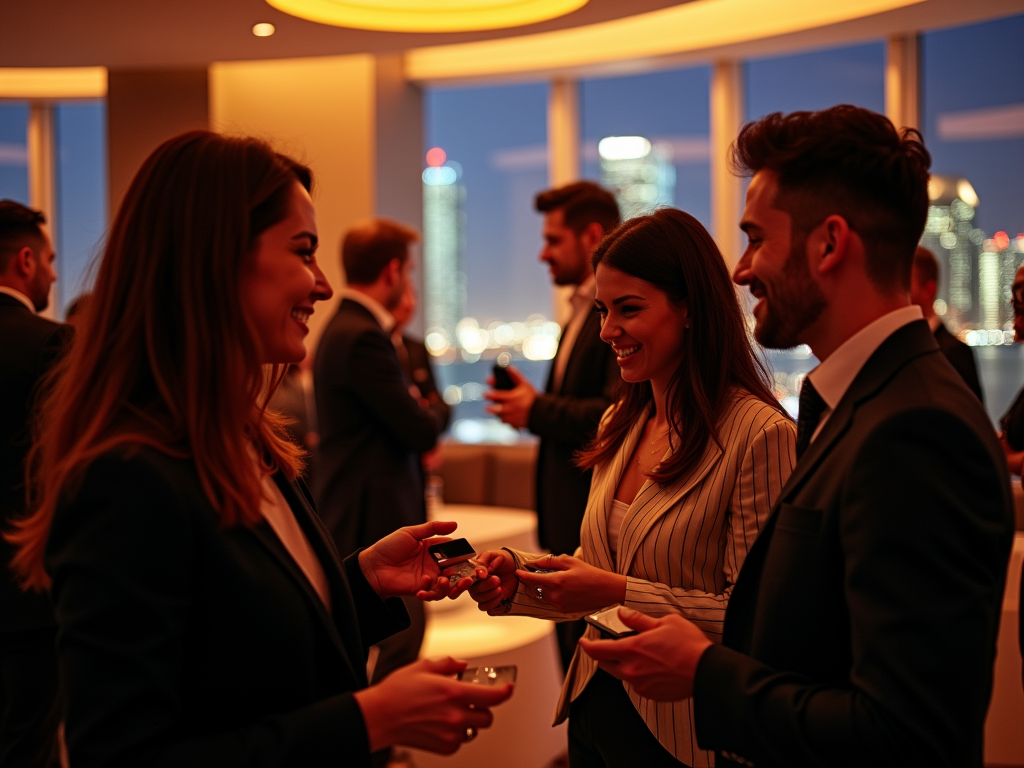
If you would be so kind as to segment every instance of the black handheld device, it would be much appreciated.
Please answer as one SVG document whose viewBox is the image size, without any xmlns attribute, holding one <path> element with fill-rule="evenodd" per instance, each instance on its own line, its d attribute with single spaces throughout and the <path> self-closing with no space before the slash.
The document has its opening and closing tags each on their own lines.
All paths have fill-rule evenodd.
<svg viewBox="0 0 1024 768">
<path fill-rule="evenodd" d="M 495 363 L 492 367 L 492 374 L 494 378 L 494 388 L 500 390 L 509 390 L 514 388 L 515 384 L 507 370 L 506 370 L 511 361 L 511 356 L 507 352 L 503 352 L 498 355 Z"/>
<path fill-rule="evenodd" d="M 619 639 L 637 634 L 636 630 L 632 629 L 622 622 L 618 615 L 619 604 L 585 617 L 586 622 L 598 628 L 603 637 L 610 639 Z"/>
</svg>

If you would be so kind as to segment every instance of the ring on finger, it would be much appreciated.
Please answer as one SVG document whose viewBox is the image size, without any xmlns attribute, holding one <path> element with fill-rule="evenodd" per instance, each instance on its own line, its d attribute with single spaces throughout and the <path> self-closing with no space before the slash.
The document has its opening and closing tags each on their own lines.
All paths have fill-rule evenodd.
<svg viewBox="0 0 1024 768">
<path fill-rule="evenodd" d="M 467 727 L 466 729 L 464 741 L 467 742 L 472 741 L 477 735 L 477 729 L 474 727 Z"/>
<path fill-rule="evenodd" d="M 536 595 L 537 599 L 543 601 L 544 598 L 542 589 L 541 587 L 537 587 L 535 588 L 536 592 Z"/>
</svg>

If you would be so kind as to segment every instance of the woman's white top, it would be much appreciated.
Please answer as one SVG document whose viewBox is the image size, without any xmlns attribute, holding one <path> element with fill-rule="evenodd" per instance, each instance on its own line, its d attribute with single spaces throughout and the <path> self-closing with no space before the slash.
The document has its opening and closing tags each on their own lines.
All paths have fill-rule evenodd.
<svg viewBox="0 0 1024 768">
<path fill-rule="evenodd" d="M 615 499 L 613 499 L 610 507 L 608 521 L 608 537 L 609 549 L 613 555 L 617 554 L 619 545 L 620 535 L 623 520 L 629 509 L 630 505 L 625 502 Z"/>
<path fill-rule="evenodd" d="M 261 480 L 263 495 L 261 510 L 262 515 L 316 592 L 329 612 L 331 605 L 329 585 L 324 571 L 319 559 L 301 528 L 290 506 L 272 476 L 264 475 Z"/>
</svg>

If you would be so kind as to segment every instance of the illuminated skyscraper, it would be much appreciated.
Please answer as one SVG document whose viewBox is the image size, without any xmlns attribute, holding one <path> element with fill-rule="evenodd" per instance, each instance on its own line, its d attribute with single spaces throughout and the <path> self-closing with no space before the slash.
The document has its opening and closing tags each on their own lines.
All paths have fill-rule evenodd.
<svg viewBox="0 0 1024 768">
<path fill-rule="evenodd" d="M 999 322 L 986 317 L 986 311 L 990 316 L 1000 291 L 999 264 L 990 260 L 979 260 L 980 246 L 985 235 L 971 224 L 979 200 L 968 180 L 949 177 L 933 176 L 929 183 L 930 206 L 922 243 L 934 252 L 940 264 L 942 274 L 938 298 L 946 303 L 947 311 L 943 319 L 954 333 L 965 327 L 978 327 L 987 322 Z"/>
<path fill-rule="evenodd" d="M 618 136 L 603 138 L 598 144 L 602 185 L 614 191 L 624 219 L 647 213 L 657 207 L 674 205 L 675 169 L 672 163 L 671 147 L 666 144 L 652 144 L 648 139 L 638 136 Z"/>
<path fill-rule="evenodd" d="M 462 208 L 466 189 L 458 183 L 461 169 L 456 162 L 446 162 L 445 152 L 438 147 L 427 152 L 427 167 L 422 174 L 424 201 L 423 209 L 424 231 L 423 245 L 424 319 L 427 334 L 439 332 L 444 334 L 446 345 L 454 345 L 456 338 L 456 325 L 466 313 L 466 280 L 463 268 L 463 258 L 465 238 L 465 222 Z"/>
</svg>

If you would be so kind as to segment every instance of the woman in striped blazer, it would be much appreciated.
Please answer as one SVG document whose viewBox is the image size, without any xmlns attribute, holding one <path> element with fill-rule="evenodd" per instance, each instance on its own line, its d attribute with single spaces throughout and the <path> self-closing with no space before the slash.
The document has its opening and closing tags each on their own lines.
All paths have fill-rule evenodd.
<svg viewBox="0 0 1024 768">
<path fill-rule="evenodd" d="M 764 523 L 795 462 L 795 428 L 771 392 L 767 371 L 754 353 L 723 257 L 709 234 L 695 218 L 679 210 L 666 209 L 627 221 L 607 236 L 593 258 L 597 283 L 596 308 L 602 319 L 602 338 L 614 348 L 625 384 L 622 398 L 606 412 L 595 440 L 580 456 L 581 465 L 595 469 L 577 555 L 544 556 L 505 549 L 481 555 L 492 575 L 470 589 L 475 600 L 492 615 L 517 614 L 560 621 L 579 618 L 618 603 L 652 615 L 678 612 L 697 623 L 712 639 L 720 641 L 727 602 L 747 552 Z M 643 766 L 711 766 L 712 753 L 699 749 L 693 731 L 692 700 L 665 703 L 648 700 L 597 668 L 597 664 L 578 647 L 563 686 L 555 723 L 569 717 L 569 755 L 572 768 Z M 526 564 L 555 572 L 538 574 L 523 568 Z M 598 637 L 597 629 L 589 626 L 587 636 Z"/>
</svg>

